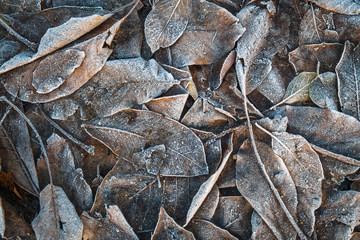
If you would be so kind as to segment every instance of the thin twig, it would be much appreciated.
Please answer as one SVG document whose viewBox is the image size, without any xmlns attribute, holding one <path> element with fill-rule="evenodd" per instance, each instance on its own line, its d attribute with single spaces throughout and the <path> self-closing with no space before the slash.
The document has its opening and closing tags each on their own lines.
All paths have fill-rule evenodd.
<svg viewBox="0 0 360 240">
<path fill-rule="evenodd" d="M 32 42 L 23 37 L 10 27 L 3 19 L 3 15 L 1 13 L 0 15 L 0 25 L 4 27 L 9 33 L 32 50 L 33 52 L 37 52 L 38 44 Z"/>
<path fill-rule="evenodd" d="M 257 148 L 253 132 L 252 126 L 249 115 L 247 107 L 246 94 L 246 83 L 244 79 L 240 81 L 241 85 L 241 89 L 243 94 L 244 100 L 244 108 L 247 120 L 247 123 L 249 131 L 251 145 L 253 149 L 258 165 L 260 168 L 273 193 L 275 196 L 285 214 L 296 231 L 301 239 L 303 240 L 307 240 L 306 236 L 297 224 L 295 220 L 287 208 L 280 195 L 270 178 L 266 171 L 265 167 L 262 161 L 259 153 Z"/>
<path fill-rule="evenodd" d="M 91 145 L 90 146 L 83 143 L 74 137 L 63 129 L 53 120 L 48 116 L 46 115 L 41 106 L 42 105 L 38 105 L 40 111 L 47 121 L 59 131 L 63 134 L 69 139 L 73 142 L 78 145 L 87 152 L 91 155 L 94 156 L 95 152 L 94 151 L 95 147 Z"/>
</svg>

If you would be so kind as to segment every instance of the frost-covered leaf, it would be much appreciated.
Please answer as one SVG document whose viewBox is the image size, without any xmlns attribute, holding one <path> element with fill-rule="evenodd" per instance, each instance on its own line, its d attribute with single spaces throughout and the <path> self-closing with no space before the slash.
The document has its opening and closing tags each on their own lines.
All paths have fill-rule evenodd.
<svg viewBox="0 0 360 240">
<path fill-rule="evenodd" d="M 326 72 L 321 74 L 315 79 L 314 79 L 310 85 L 309 92 L 309 96 L 310 98 L 317 106 L 333 110 L 338 110 L 339 100 L 338 101 L 337 88 L 337 78 L 335 73 L 331 72 Z"/>
<path fill-rule="evenodd" d="M 310 100 L 309 94 L 309 90 L 310 86 L 313 81 L 317 76 L 318 75 L 314 72 L 302 72 L 291 81 L 288 86 L 285 93 L 284 97 L 284 103 L 292 104 L 293 103 L 300 102 L 304 102 Z"/>
<path fill-rule="evenodd" d="M 46 151 L 49 158 L 50 168 L 52 173 L 53 183 L 58 186 L 63 188 L 67 195 L 79 212 L 85 211 L 90 209 L 93 203 L 93 195 L 90 187 L 83 177 L 83 171 L 79 168 L 75 168 L 74 156 L 68 142 L 63 138 L 56 134 L 53 134 L 47 141 Z M 43 157 L 38 161 L 37 168 L 38 174 L 41 181 L 42 187 L 49 183 L 48 171 L 45 159 Z"/>
<path fill-rule="evenodd" d="M 151 239 L 154 240 L 165 240 L 169 238 L 170 237 L 174 239 L 181 240 L 195 240 L 194 235 L 190 232 L 178 225 L 166 212 L 163 208 L 160 208 L 159 219 Z"/>
<path fill-rule="evenodd" d="M 32 222 L 32 226 L 35 232 L 37 239 L 77 239 L 81 240 L 83 232 L 83 225 L 79 217 L 76 212 L 75 208 L 69 200 L 66 195 L 62 188 L 55 186 L 51 185 L 47 185 L 40 193 L 40 210 L 39 214 Z"/>
<path fill-rule="evenodd" d="M 320 72 L 330 71 L 334 72 L 336 65 L 340 59 L 343 49 L 343 45 L 336 43 L 323 43 L 319 44 L 303 45 L 289 53 L 289 61 L 293 66 L 296 72 L 317 72 L 317 65 L 320 61 Z"/>
<path fill-rule="evenodd" d="M 160 0 L 155 2 L 152 9 L 146 18 L 145 23 L 145 34 L 146 40 L 151 49 L 152 53 L 156 51 L 160 48 L 164 48 L 169 47 L 175 43 L 181 36 L 185 30 L 189 21 L 190 16 L 192 7 L 192 0 Z"/>
<path fill-rule="evenodd" d="M 314 3 L 320 7 L 337 13 L 351 15 L 359 15 L 360 13 L 360 5 L 358 1 L 356 0 L 308 0 L 313 3 Z"/>
<path fill-rule="evenodd" d="M 223 229 L 222 229 L 210 222 L 205 220 L 192 220 L 191 224 L 189 228 L 194 234 L 196 239 L 200 240 L 215 239 L 237 240 L 237 238 L 232 235 L 227 231 Z"/>
<path fill-rule="evenodd" d="M 149 111 L 126 109 L 110 117 L 91 120 L 85 125 L 83 125 L 88 133 L 105 144 L 119 157 L 131 162 L 136 165 L 132 160 L 135 153 L 140 152 L 146 148 L 164 144 L 166 150 L 163 159 L 158 167 L 160 175 L 167 176 L 194 176 L 203 175 L 208 173 L 208 167 L 206 163 L 204 149 L 202 142 L 190 129 L 179 123 L 160 114 Z M 149 162 L 157 157 L 156 153 L 155 155 L 150 157 Z M 181 166 L 177 165 L 179 161 L 182 162 Z M 147 142 L 148 146 L 144 146 Z"/>
<path fill-rule="evenodd" d="M 344 51 L 340 60 L 336 68 L 336 72 L 338 79 L 338 92 L 341 108 L 343 112 L 356 118 L 360 121 L 360 90 L 359 86 L 360 82 L 360 71 L 359 73 L 360 65 L 360 45 L 355 46 L 355 45 L 348 41 L 344 44 Z"/>
<path fill-rule="evenodd" d="M 122 239 L 137 240 L 138 238 L 124 217 L 118 206 L 113 205 L 106 208 L 106 218 L 95 218 L 89 215 L 88 213 L 84 212 L 80 217 L 84 225 L 83 239 L 101 240 L 102 239 L 116 239 L 120 240 Z"/>
</svg>

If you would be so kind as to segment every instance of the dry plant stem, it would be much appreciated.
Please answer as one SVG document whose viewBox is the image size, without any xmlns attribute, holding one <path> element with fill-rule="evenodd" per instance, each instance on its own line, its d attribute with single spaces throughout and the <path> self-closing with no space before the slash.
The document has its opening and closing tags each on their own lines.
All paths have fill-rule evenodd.
<svg viewBox="0 0 360 240">
<path fill-rule="evenodd" d="M 349 165 L 359 166 L 360 168 L 360 161 L 356 161 L 358 160 L 352 158 L 346 157 L 343 156 L 341 160 L 336 156 L 338 155 L 328 151 L 326 151 L 329 156 L 333 157 L 338 160 L 344 163 L 351 164 Z M 310 143 L 310 146 L 315 150 L 319 152 L 323 152 L 325 150 L 315 145 Z"/>
<path fill-rule="evenodd" d="M 31 49 L 34 52 L 38 51 L 37 50 L 38 45 L 37 44 L 30 41 L 23 37 L 10 27 L 8 25 L 3 19 L 3 17 L 4 16 L 0 15 L 0 25 L 4 27 L 9 33 L 10 34 L 16 38 L 21 42 Z"/>
<path fill-rule="evenodd" d="M 0 96 L 0 101 L 2 101 L 6 103 L 14 109 L 27 123 L 31 128 L 35 134 L 37 139 L 38 139 L 41 149 L 43 155 L 46 162 L 50 181 L 50 185 L 52 194 L 51 201 L 53 202 L 54 210 L 54 216 L 56 220 L 56 228 L 58 229 L 60 228 L 59 224 L 59 220 L 57 215 L 57 211 L 54 197 L 55 195 L 54 187 L 50 167 L 49 161 L 46 150 L 40 135 L 39 134 L 37 130 L 33 124 L 27 116 L 14 104 L 4 96 Z"/>
<path fill-rule="evenodd" d="M 53 120 L 48 116 L 45 113 L 40 105 L 38 105 L 40 110 L 42 114 L 48 122 L 52 125 L 59 131 L 63 134 L 69 139 L 73 142 L 78 145 L 88 153 L 93 156 L 94 156 L 94 146 L 89 146 L 83 143 L 74 137 L 63 129 Z"/>
<path fill-rule="evenodd" d="M 246 85 L 245 81 L 241 81 L 242 86 L 241 87 L 244 99 L 244 110 L 246 115 L 250 138 L 251 145 L 254 151 L 254 152 L 258 165 L 260 168 L 273 193 L 278 201 L 282 209 L 286 215 L 292 225 L 302 240 L 307 240 L 308 238 L 307 237 L 299 227 L 287 208 L 280 195 L 270 178 L 266 171 L 265 167 L 262 161 L 256 146 L 255 140 L 251 123 L 247 107 L 246 86 Z"/>
</svg>

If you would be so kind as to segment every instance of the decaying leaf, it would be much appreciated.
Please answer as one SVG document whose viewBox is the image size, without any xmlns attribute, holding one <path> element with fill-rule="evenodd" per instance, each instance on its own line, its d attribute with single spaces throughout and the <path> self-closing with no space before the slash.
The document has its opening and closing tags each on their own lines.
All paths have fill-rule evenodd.
<svg viewBox="0 0 360 240">
<path fill-rule="evenodd" d="M 337 13 L 351 15 L 359 15 L 360 13 L 360 4 L 355 0 L 308 0 L 313 3 L 314 3 L 320 7 Z"/>
<path fill-rule="evenodd" d="M 310 86 L 313 81 L 317 76 L 317 73 L 313 72 L 302 72 L 291 81 L 288 86 L 285 93 L 284 98 L 284 103 L 292 104 L 293 103 L 300 102 L 304 102 L 310 100 L 309 94 L 309 90 Z"/>
<path fill-rule="evenodd" d="M 179 83 L 170 73 L 165 70 L 154 60 L 145 61 L 143 58 L 134 58 L 130 59 L 123 59 L 107 61 L 102 69 L 89 81 L 80 89 L 68 98 L 72 99 L 80 105 L 83 117 L 88 118 L 95 114 L 100 117 L 109 116 L 114 114 L 120 110 L 126 108 L 134 107 L 142 104 L 160 95 L 168 90 L 172 86 Z"/>
<path fill-rule="evenodd" d="M 102 239 L 116 239 L 120 240 L 122 239 L 137 240 L 138 238 L 128 223 L 117 205 L 113 205 L 106 208 L 106 218 L 94 218 L 87 213 L 85 211 L 80 217 L 84 225 L 83 239 L 99 240 Z"/>
<path fill-rule="evenodd" d="M 50 168 L 52 173 L 53 183 L 58 186 L 63 188 L 68 197 L 79 212 L 90 210 L 93 203 L 93 198 L 91 188 L 85 180 L 83 176 L 83 171 L 79 168 L 75 169 L 74 156 L 68 142 L 63 138 L 56 134 L 53 134 L 47 141 L 47 146 L 46 150 L 49 158 Z M 40 180 L 43 188 L 49 182 L 48 171 L 45 159 L 42 156 L 37 165 L 37 169 Z"/>
<path fill-rule="evenodd" d="M 127 161 L 132 162 L 136 165 L 132 160 L 134 153 L 142 151 L 149 147 L 163 144 L 166 149 L 158 166 L 160 175 L 167 176 L 194 176 L 203 175 L 208 173 L 208 167 L 206 163 L 204 149 L 202 142 L 190 129 L 179 123 L 160 114 L 149 111 L 126 109 L 110 117 L 91 120 L 85 125 L 83 125 L 88 133 L 105 144 L 117 155 L 121 158 Z M 156 154 L 148 160 L 158 158 Z M 182 162 L 180 167 L 177 162 Z"/>
<path fill-rule="evenodd" d="M 318 239 L 350 239 L 355 226 L 359 225 L 360 221 L 360 193 L 355 191 L 338 191 L 326 198 L 324 203 L 317 213 L 316 231 Z"/>
<path fill-rule="evenodd" d="M 0 74 L 32 62 L 72 42 L 90 31 L 111 17 L 113 14 L 107 11 L 100 10 L 99 8 L 65 7 L 45 10 L 38 14 L 29 15 L 23 14 L 11 16 L 3 16 L 17 32 L 31 41 L 39 42 L 39 45 L 35 54 L 30 51 L 21 52 L 3 64 L 0 68 Z"/>
<path fill-rule="evenodd" d="M 253 209 L 243 196 L 224 196 L 220 197 L 218 205 L 216 211 L 212 220 L 216 225 L 227 230 L 232 234 L 240 239 L 250 239 L 251 235 L 251 218 Z"/>
<path fill-rule="evenodd" d="M 45 63 L 42 72 L 37 72 L 43 61 L 53 61 L 53 59 L 58 53 L 56 52 L 43 58 L 41 58 L 29 64 L 20 67 L 1 75 L 4 85 L 8 92 L 14 96 L 18 96 L 21 100 L 34 103 L 47 102 L 66 96 L 74 92 L 83 85 L 103 67 L 107 59 L 110 55 L 112 51 L 109 47 L 104 47 L 105 42 L 109 46 L 121 23 L 126 19 L 121 20 L 116 22 L 101 34 L 65 49 L 65 52 L 58 57 L 57 61 L 61 63 L 65 61 L 71 61 L 71 58 L 67 58 L 67 54 L 63 55 L 67 50 L 71 52 L 70 57 L 74 53 L 80 54 L 79 56 L 85 55 L 84 59 L 78 67 L 74 69 L 71 75 L 68 73 L 62 76 L 54 76 L 45 82 L 41 82 L 42 85 L 35 85 L 39 90 L 34 89 L 34 80 L 36 83 L 38 75 L 42 78 L 53 72 L 45 67 L 49 63 Z M 64 64 L 65 69 L 61 69 L 59 72 L 63 74 L 63 71 L 72 71 L 68 69 L 67 70 L 68 64 Z M 62 79 L 62 77 L 67 77 L 67 79 Z M 78 64 L 72 66 L 77 66 Z"/>
<path fill-rule="evenodd" d="M 167 96 L 154 99 L 151 100 L 145 103 L 145 106 L 150 110 L 156 112 L 161 113 L 168 117 L 179 121 L 182 113 L 184 109 L 186 101 L 187 101 L 189 94 L 178 94 L 180 95 Z"/>
<path fill-rule="evenodd" d="M 210 193 L 219 177 L 226 165 L 231 154 L 233 150 L 232 140 L 233 136 L 231 135 L 228 140 L 227 143 L 227 149 L 224 149 L 222 162 L 218 169 L 217 169 L 215 173 L 210 176 L 207 181 L 202 184 L 199 190 L 195 196 L 194 197 L 188 210 L 185 225 L 186 226 L 191 220 L 202 205 L 207 197 L 209 193 Z"/>
<path fill-rule="evenodd" d="M 227 231 L 223 229 L 222 229 L 210 222 L 205 220 L 192 220 L 191 224 L 189 228 L 194 234 L 196 239 L 200 240 L 215 239 L 221 239 L 236 240 L 237 238 L 233 236 Z"/>
<path fill-rule="evenodd" d="M 271 116 L 280 115 L 288 118 L 288 132 L 301 135 L 306 138 L 309 142 L 332 152 L 356 159 L 360 159 L 359 140 L 360 142 L 360 122 L 356 119 L 352 117 L 336 111 L 311 107 L 300 107 L 284 106 L 268 115 Z"/>
<path fill-rule="evenodd" d="M 269 32 L 270 22 L 270 14 L 267 10 L 253 5 L 249 5 L 248 7 L 242 9 L 237 16 L 240 20 L 246 29 L 246 30 L 242 37 L 238 41 L 236 50 L 237 54 L 236 63 L 236 71 L 240 87 L 242 91 L 246 91 L 246 94 L 249 94 L 255 87 L 259 85 L 258 83 L 253 83 L 251 78 L 249 76 L 250 71 L 249 70 L 254 61 L 255 58 L 259 52 L 261 47 L 264 43 L 265 38 Z M 246 89 L 242 89 L 242 83 L 246 81 Z M 265 66 L 270 64 L 266 63 L 265 62 Z M 259 72 L 262 73 L 261 69 Z"/>
<path fill-rule="evenodd" d="M 324 178 L 322 166 L 318 155 L 311 147 L 309 143 L 302 137 L 298 135 L 290 134 L 285 132 L 278 134 L 273 134 L 276 136 L 272 140 L 272 146 L 274 153 L 280 157 L 284 162 L 291 175 L 296 187 L 298 204 L 297 205 L 297 214 L 299 225 L 307 236 L 311 236 L 314 230 L 315 220 L 314 211 L 320 207 L 322 195 L 321 182 Z"/>
<path fill-rule="evenodd" d="M 310 85 L 309 92 L 309 96 L 310 98 L 317 106 L 333 110 L 338 110 L 339 100 L 338 101 L 337 88 L 337 78 L 335 73 L 331 72 L 326 72 L 321 74 L 315 79 L 314 79 Z"/>
<path fill-rule="evenodd" d="M 360 49 L 359 45 L 355 47 L 351 42 L 347 41 L 344 46 L 344 51 L 340 60 L 336 68 L 336 72 L 338 79 L 338 92 L 341 108 L 343 112 L 352 116 L 360 120 L 360 91 L 359 87 L 360 81 L 360 73 L 358 72 L 360 67 Z"/>
<path fill-rule="evenodd" d="M 177 224 L 166 212 L 163 208 L 160 208 L 159 219 L 151 239 L 154 240 L 165 240 L 171 238 L 181 240 L 195 240 L 194 234 L 186 230 Z"/>
<path fill-rule="evenodd" d="M 296 72 L 317 72 L 317 65 L 320 61 L 320 72 L 324 72 L 329 71 L 334 72 L 336 65 L 340 59 L 343 49 L 343 45 L 336 43 L 323 43 L 319 44 L 303 45 L 293 51 L 289 53 L 289 61 L 293 66 Z"/>
<path fill-rule="evenodd" d="M 177 40 L 175 44 L 171 46 L 169 50 L 170 52 L 172 65 L 181 67 L 182 66 L 200 64 L 212 64 L 231 51 L 239 37 L 243 34 L 245 30 L 242 26 L 238 19 L 225 9 L 207 1 L 197 0 L 192 1 L 192 11 L 189 22 L 181 37 Z M 166 57 L 169 54 L 165 53 Z"/>
<path fill-rule="evenodd" d="M 83 225 L 74 207 L 67 197 L 64 191 L 59 187 L 51 185 L 47 185 L 40 193 L 40 210 L 39 214 L 32 222 L 32 226 L 35 232 L 37 239 L 77 239 L 81 240 L 83 231 Z"/>
<path fill-rule="evenodd" d="M 192 7 L 192 0 L 159 0 L 154 4 L 152 9 L 148 15 L 145 21 L 145 34 L 146 40 L 151 49 L 152 53 L 153 52 L 157 51 L 160 47 L 163 48 L 169 47 L 175 43 L 182 35 L 186 28 L 189 21 L 190 16 Z"/>
</svg>

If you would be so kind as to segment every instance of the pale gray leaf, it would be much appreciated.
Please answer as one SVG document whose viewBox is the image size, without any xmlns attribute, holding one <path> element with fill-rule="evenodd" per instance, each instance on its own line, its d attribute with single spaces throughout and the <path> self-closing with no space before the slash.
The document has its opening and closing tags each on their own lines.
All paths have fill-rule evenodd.
<svg viewBox="0 0 360 240">
<path fill-rule="evenodd" d="M 359 15 L 360 13 L 360 4 L 355 0 L 308 0 L 313 3 L 314 3 L 320 7 L 337 13 L 351 15 Z"/>
</svg>

